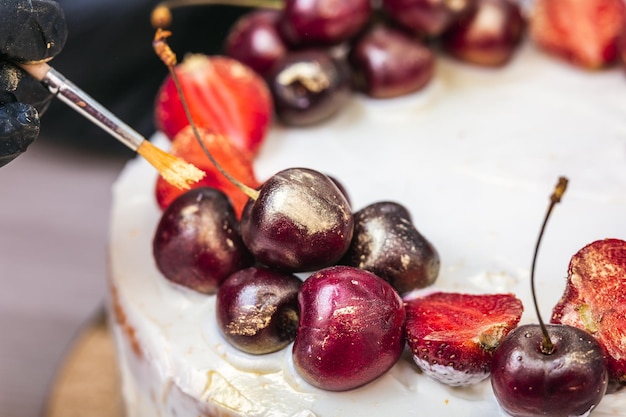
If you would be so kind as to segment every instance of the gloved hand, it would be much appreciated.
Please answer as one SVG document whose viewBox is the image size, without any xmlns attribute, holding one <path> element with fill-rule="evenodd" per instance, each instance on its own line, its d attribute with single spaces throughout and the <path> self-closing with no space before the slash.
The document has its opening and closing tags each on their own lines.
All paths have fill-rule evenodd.
<svg viewBox="0 0 626 417">
<path fill-rule="evenodd" d="M 39 116 L 44 112 L 52 97 L 42 85 L 13 64 L 46 61 L 58 54 L 64 46 L 67 36 L 67 29 L 63 13 L 58 3 L 50 0 L 0 0 L 0 168 L 24 152 L 39 134 Z"/>
</svg>

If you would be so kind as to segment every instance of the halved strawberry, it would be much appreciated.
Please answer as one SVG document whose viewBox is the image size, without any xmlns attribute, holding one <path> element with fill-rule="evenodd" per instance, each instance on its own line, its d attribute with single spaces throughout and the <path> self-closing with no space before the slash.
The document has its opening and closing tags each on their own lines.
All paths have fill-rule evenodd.
<svg viewBox="0 0 626 417">
<path fill-rule="evenodd" d="M 189 125 L 174 137 L 170 153 L 177 156 L 203 170 L 206 174 L 203 179 L 191 185 L 192 188 L 207 186 L 219 189 L 229 197 L 239 218 L 248 198 L 242 191 L 219 172 L 204 153 L 197 141 Z M 218 162 L 231 176 L 250 187 L 257 188 L 259 184 L 254 173 L 252 161 L 244 156 L 225 136 L 202 129 L 198 129 L 204 144 Z M 168 183 L 159 176 L 156 185 L 156 197 L 158 205 L 163 209 L 169 205 L 173 200 L 184 192 Z"/>
<path fill-rule="evenodd" d="M 426 374 L 445 384 L 455 386 L 469 385 L 480 381 L 490 375 L 492 353 L 506 335 L 517 326 L 523 311 L 523 303 L 512 294 L 470 294 L 435 292 L 415 299 L 405 300 L 407 318 L 406 323 L 406 340 L 413 354 L 414 361 Z"/>
<path fill-rule="evenodd" d="M 609 376 L 611 381 L 626 385 L 626 241 L 615 239 L 606 239 L 594 242 L 584 247 L 572 257 L 569 265 L 567 285 L 564 294 L 553 310 L 552 322 L 570 325 L 587 331 L 596 337 L 607 353 Z"/>
<path fill-rule="evenodd" d="M 553 54 L 585 68 L 596 69 L 615 62 L 619 56 L 618 49 L 619 38 L 626 20 L 626 12 L 623 0 L 536 0 L 530 22 L 530 31 L 532 39 L 541 47 Z"/>
<path fill-rule="evenodd" d="M 273 114 L 273 104 L 269 90 L 264 80 L 253 70 L 236 60 L 229 57 L 194 54 L 186 57 L 175 69 L 194 122 L 199 126 L 225 135 L 249 158 L 256 155 L 270 124 Z M 171 139 L 189 124 L 173 79 L 169 75 L 164 81 L 158 93 L 155 108 L 155 125 Z"/>
</svg>

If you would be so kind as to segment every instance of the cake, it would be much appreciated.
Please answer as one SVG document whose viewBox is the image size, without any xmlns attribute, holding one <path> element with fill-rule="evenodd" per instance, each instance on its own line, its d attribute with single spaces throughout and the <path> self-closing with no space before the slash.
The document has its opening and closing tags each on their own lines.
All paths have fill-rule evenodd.
<svg viewBox="0 0 626 417">
<path fill-rule="evenodd" d="M 590 73 L 553 59 L 526 42 L 508 65 L 500 69 L 479 68 L 439 56 L 435 76 L 426 89 L 397 99 L 376 100 L 357 95 L 332 120 L 312 127 L 292 128 L 273 126 L 255 163 L 260 180 L 288 167 L 308 167 L 334 176 L 347 188 L 354 211 L 376 201 L 396 201 L 408 208 L 419 231 L 438 249 L 442 264 L 434 289 L 472 293 L 515 293 L 526 306 L 520 323 L 537 322 L 531 302 L 529 276 L 533 250 L 550 195 L 559 176 L 566 176 L 571 182 L 562 203 L 555 210 L 543 240 L 537 264 L 537 289 L 541 312 L 546 319 L 564 291 L 569 260 L 581 247 L 600 238 L 626 238 L 626 118 L 626 80 L 621 69 Z M 114 186 L 110 241 L 111 326 L 117 348 L 122 390 L 127 416 L 250 416 L 277 417 L 394 416 L 494 416 L 502 414 L 488 380 L 468 387 L 451 388 L 417 371 L 409 355 L 404 355 L 389 372 L 362 387 L 344 392 L 329 392 L 308 385 L 293 368 L 290 346 L 276 353 L 259 356 L 242 353 L 227 343 L 215 324 L 215 298 L 169 283 L 157 270 L 152 255 L 152 239 L 161 214 L 154 197 L 155 170 L 140 158 L 129 163 Z M 626 416 L 626 391 L 605 396 L 591 416 Z M 152 141 L 167 148 L 168 140 L 158 132 Z"/>
</svg>

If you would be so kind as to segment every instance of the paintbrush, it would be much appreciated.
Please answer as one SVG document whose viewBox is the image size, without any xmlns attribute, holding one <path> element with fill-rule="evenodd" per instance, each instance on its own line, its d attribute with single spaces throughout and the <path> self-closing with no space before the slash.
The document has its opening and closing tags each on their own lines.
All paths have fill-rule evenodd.
<svg viewBox="0 0 626 417">
<path fill-rule="evenodd" d="M 147 140 L 140 134 L 127 125 L 87 94 L 46 63 L 41 62 L 33 64 L 21 64 L 22 68 L 32 76 L 46 86 L 49 91 L 62 101 L 82 115 L 100 127 L 131 149 L 136 152 L 153 165 L 164 179 L 171 184 L 182 189 L 190 189 L 190 184 L 196 182 L 204 177 L 205 173 L 194 166 L 160 149 Z"/>
</svg>

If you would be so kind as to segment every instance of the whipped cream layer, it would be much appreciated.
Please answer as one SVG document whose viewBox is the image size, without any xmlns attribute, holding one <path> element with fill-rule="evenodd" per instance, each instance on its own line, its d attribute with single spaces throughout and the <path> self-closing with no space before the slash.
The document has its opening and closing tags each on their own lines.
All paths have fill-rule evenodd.
<svg viewBox="0 0 626 417">
<path fill-rule="evenodd" d="M 569 258 L 590 241 L 611 237 L 626 239 L 626 75 L 619 69 L 589 74 L 541 54 L 526 44 L 508 66 L 494 70 L 477 68 L 439 57 L 435 80 L 425 90 L 404 98 L 377 101 L 357 96 L 333 120 L 312 128 L 273 128 L 255 166 L 260 180 L 282 169 L 297 166 L 316 169 L 340 180 L 348 191 L 355 211 L 375 201 L 394 200 L 410 210 L 416 227 L 438 249 L 443 266 L 433 289 L 477 293 L 514 292 L 526 306 L 522 323 L 536 322 L 530 295 L 529 270 L 536 239 L 557 177 L 566 176 L 571 181 L 561 204 L 556 207 L 546 231 L 537 265 L 537 290 L 542 313 L 546 320 L 563 292 Z M 220 335 L 214 318 L 215 299 L 168 283 L 157 271 L 152 256 L 152 239 L 160 214 L 153 195 L 157 172 L 140 158 L 128 164 L 114 188 L 110 246 L 112 326 L 118 348 L 127 417 L 160 416 L 340 417 L 355 416 L 501 416 L 488 380 L 467 388 L 449 388 L 418 372 L 408 353 L 386 375 L 359 389 L 338 393 L 316 389 L 304 382 L 293 368 L 290 347 L 272 355 L 250 356 L 231 347 Z M 626 392 L 606 396 L 591 416 L 626 416 Z M 167 141 L 157 134 L 157 145 L 167 147 Z"/>
</svg>

